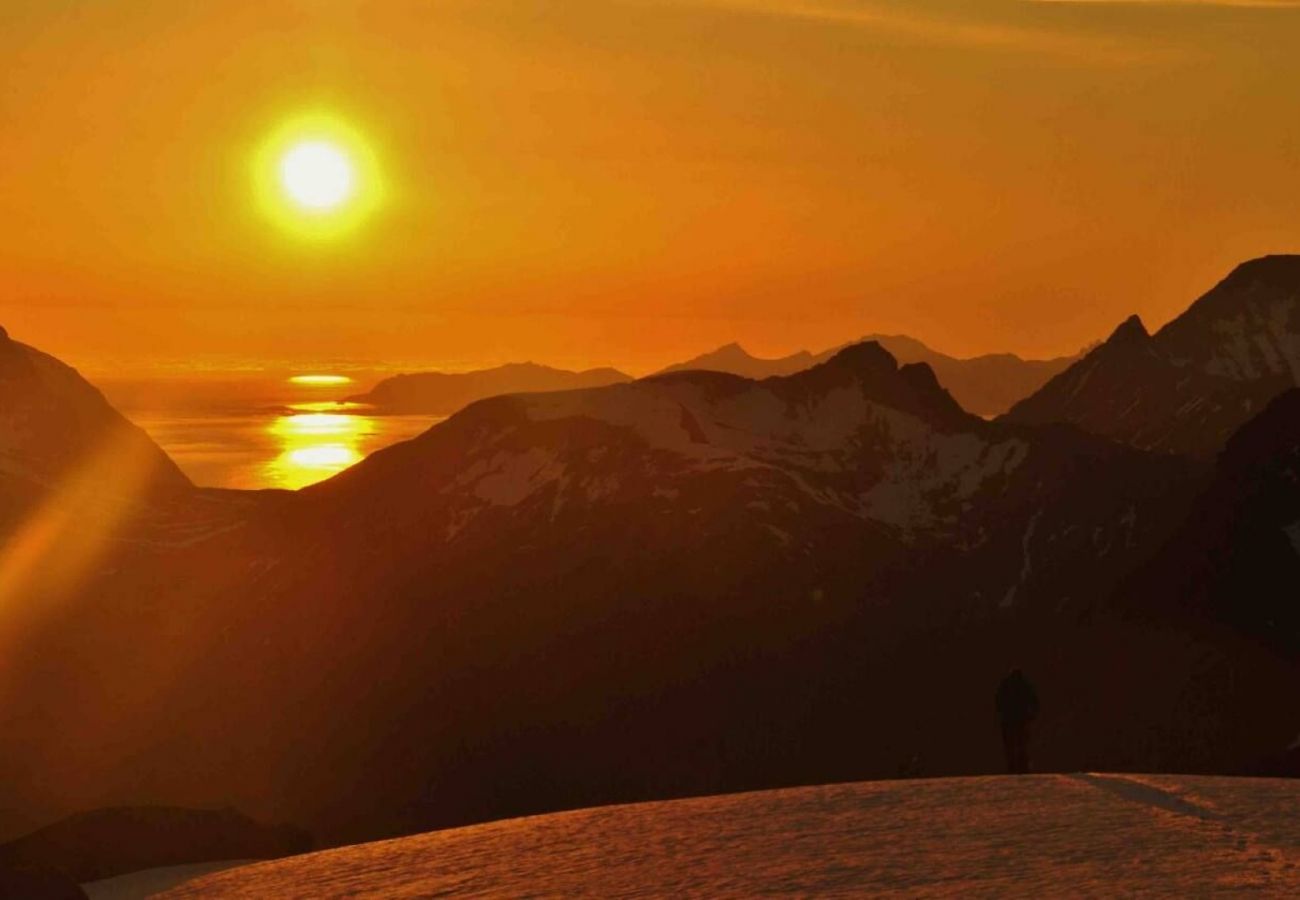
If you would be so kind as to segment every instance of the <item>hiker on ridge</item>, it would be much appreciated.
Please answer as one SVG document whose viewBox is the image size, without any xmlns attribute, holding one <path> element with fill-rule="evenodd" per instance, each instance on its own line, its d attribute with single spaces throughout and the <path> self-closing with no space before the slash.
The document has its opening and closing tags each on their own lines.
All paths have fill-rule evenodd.
<svg viewBox="0 0 1300 900">
<path fill-rule="evenodd" d="M 1039 701 L 1034 687 L 1019 668 L 1011 671 L 998 686 L 996 694 L 996 708 L 1000 722 L 1008 774 L 1023 774 L 1029 772 L 1029 735 L 1030 725 L 1038 715 Z"/>
</svg>

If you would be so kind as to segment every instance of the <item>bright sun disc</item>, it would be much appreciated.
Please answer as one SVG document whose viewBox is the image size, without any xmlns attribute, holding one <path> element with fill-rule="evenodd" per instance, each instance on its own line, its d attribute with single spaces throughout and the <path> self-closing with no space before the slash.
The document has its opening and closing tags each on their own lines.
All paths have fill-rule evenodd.
<svg viewBox="0 0 1300 900">
<path fill-rule="evenodd" d="M 354 167 L 347 155 L 341 148 L 323 140 L 311 140 L 295 144 L 281 159 L 279 168 L 281 183 L 293 202 L 309 210 L 324 211 L 333 209 L 350 199 L 354 189 Z"/>
<path fill-rule="evenodd" d="M 386 205 L 388 189 L 373 145 L 357 127 L 337 115 L 319 109 L 286 120 L 255 146 L 250 160 L 256 206 L 271 221 L 292 236 L 313 241 L 338 239 L 349 235 Z"/>
</svg>

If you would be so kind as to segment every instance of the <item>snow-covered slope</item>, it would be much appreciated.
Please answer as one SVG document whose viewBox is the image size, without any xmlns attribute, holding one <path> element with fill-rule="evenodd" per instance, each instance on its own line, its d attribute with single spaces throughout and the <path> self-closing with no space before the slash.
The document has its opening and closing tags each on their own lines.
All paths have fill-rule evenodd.
<svg viewBox="0 0 1300 900">
<path fill-rule="evenodd" d="M 594 809 L 486 824 L 241 867 L 194 880 L 163 895 L 168 898 L 219 896 L 227 898 L 585 896 L 618 897 L 698 896 L 721 897 L 788 896 L 1179 896 L 1242 895 L 1295 896 L 1300 890 L 1300 827 L 1292 813 L 1300 799 L 1300 781 L 1082 774 L 848 784 Z"/>
<path fill-rule="evenodd" d="M 710 528 L 732 508 L 748 511 L 731 529 L 761 528 L 776 553 L 809 551 L 816 517 L 847 520 L 870 534 L 866 544 L 934 545 L 954 554 L 954 566 L 972 566 L 965 589 L 972 602 L 1028 602 L 1036 592 L 1060 600 L 1052 558 L 1121 556 L 1141 549 L 1147 534 L 1164 528 L 1181 492 L 1162 493 L 1184 473 L 1085 436 L 993 425 L 963 412 L 925 364 L 899 365 L 878 343 L 853 345 L 811 370 L 758 382 L 720 373 L 682 371 L 600 389 L 499 398 L 478 404 L 414 441 L 378 454 L 339 478 L 306 493 L 327 503 L 348 505 L 364 518 L 363 503 L 384 496 L 382 528 L 400 528 L 410 514 L 443 525 L 432 532 L 450 540 L 479 519 L 489 523 L 507 509 L 517 527 L 552 528 L 562 510 L 591 522 L 621 504 L 636 518 L 638 503 L 664 512 L 715 509 L 715 515 L 678 521 L 684 532 Z M 1112 491 L 1083 493 L 1071 474 L 1083 466 L 1093 479 L 1113 479 Z M 1115 558 L 1102 571 L 1119 567 Z"/>
<path fill-rule="evenodd" d="M 1109 340 L 1012 409 L 1005 418 L 1020 423 L 1069 422 L 1090 431 L 1148 449 L 1213 457 L 1236 429 L 1263 410 L 1270 400 L 1286 389 L 1300 385 L 1300 256 L 1270 256 L 1243 264 L 1183 314 L 1152 336 L 1135 315 L 1121 325 Z"/>
</svg>

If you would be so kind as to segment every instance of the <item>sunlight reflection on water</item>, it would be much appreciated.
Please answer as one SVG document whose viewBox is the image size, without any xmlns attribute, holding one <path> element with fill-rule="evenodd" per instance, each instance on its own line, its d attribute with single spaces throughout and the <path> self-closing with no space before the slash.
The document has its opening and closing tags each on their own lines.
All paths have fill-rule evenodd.
<svg viewBox="0 0 1300 900">
<path fill-rule="evenodd" d="M 267 429 L 281 444 L 281 453 L 267 465 L 266 481 L 271 486 L 295 489 L 306 486 L 338 473 L 363 459 L 362 443 L 377 432 L 375 419 L 346 411 L 334 413 L 302 411 L 296 406 L 292 414 L 280 416 Z M 319 408 L 321 404 L 305 404 L 308 409 Z"/>
<path fill-rule="evenodd" d="M 315 378 L 306 381 L 297 376 L 280 380 L 234 385 L 226 392 L 219 383 L 198 385 L 201 390 L 173 391 L 163 403 L 125 405 L 124 413 L 144 428 L 198 485 L 207 487 L 297 489 L 329 478 L 383 447 L 414 437 L 444 418 L 439 416 L 377 415 L 366 406 L 344 400 L 348 392 L 357 390 L 351 379 Z"/>
</svg>

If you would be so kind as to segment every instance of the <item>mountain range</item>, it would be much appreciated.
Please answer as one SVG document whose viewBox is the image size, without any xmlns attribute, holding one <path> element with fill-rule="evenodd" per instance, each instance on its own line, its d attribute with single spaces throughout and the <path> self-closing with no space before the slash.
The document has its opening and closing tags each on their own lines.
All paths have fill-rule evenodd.
<svg viewBox="0 0 1300 900">
<path fill-rule="evenodd" d="M 530 363 L 523 363 L 461 373 L 434 372 L 398 375 L 383 379 L 369 391 L 347 399 L 372 406 L 382 413 L 414 413 L 448 415 L 479 399 L 508 393 L 541 392 L 603 386 L 631 381 L 632 377 L 610 367 L 574 372 Z M 1070 365 L 1077 357 L 1026 361 L 1011 354 L 992 354 L 961 360 L 935 351 L 915 339 L 899 335 L 871 335 L 855 343 L 876 342 L 902 363 L 925 362 L 963 408 L 980 416 L 1000 415 Z M 661 370 L 658 374 L 687 371 L 710 371 L 728 373 L 755 380 L 792 375 L 827 361 L 848 344 L 815 354 L 805 351 L 774 359 L 755 358 L 736 342 Z"/>
<path fill-rule="evenodd" d="M 1245 263 L 1182 314 L 1152 336 L 1137 316 L 1130 317 L 1103 343 L 1049 382 L 1043 389 L 1016 404 L 1007 415 L 1008 420 L 1024 423 L 1067 422 L 1144 449 L 1213 457 L 1237 429 L 1262 411 L 1272 398 L 1300 381 L 1300 256 L 1271 256 Z"/>
<path fill-rule="evenodd" d="M 1291 258 L 1248 263 L 1161 333 L 1158 366 L 1200 366 L 1262 399 L 1190 420 L 1184 380 L 1159 375 L 1130 389 L 1153 425 L 1137 429 L 1114 389 L 1130 361 L 1124 332 L 1072 364 L 1009 414 L 991 422 L 964 409 L 926 363 L 901 363 L 877 340 L 848 345 L 818 362 L 760 380 L 692 367 L 605 386 L 498 396 L 475 401 L 415 439 L 384 449 L 333 479 L 295 493 L 209 491 L 167 476 L 120 517 L 53 605 L 11 578 L 0 587 L 7 605 L 36 604 L 20 627 L 0 622 L 8 666 L 0 691 L 7 714 L 0 808 L 31 822 L 81 809 L 152 802 L 184 806 L 232 804 L 261 820 L 302 823 L 326 843 L 596 803 L 836 780 L 997 771 L 1000 751 L 990 706 L 995 683 L 1013 665 L 1029 671 L 1044 698 L 1034 760 L 1039 769 L 1243 772 L 1273 765 L 1300 731 L 1300 720 L 1276 701 L 1300 688 L 1295 621 L 1284 596 L 1300 555 L 1300 446 L 1293 379 L 1280 366 L 1295 341 L 1300 269 Z M 46 388 L 18 380 L 2 385 L 0 416 L 27 409 L 23 434 L 56 434 L 73 401 L 21 399 Z M 101 435 L 124 427 L 107 413 L 93 429 L 67 433 L 64 471 L 94 457 Z M 68 509 L 59 480 L 49 480 L 9 539 L 18 547 L 48 509 Z M 42 468 L 42 442 L 24 437 L 7 443 L 6 472 Z M 58 548 L 38 544 L 26 571 L 60 564 Z M 120 483 L 114 457 L 93 469 L 102 483 Z"/>
<path fill-rule="evenodd" d="M 860 339 L 857 343 L 876 342 L 902 363 L 925 363 L 933 370 L 938 380 L 954 397 L 963 408 L 977 415 L 990 417 L 1006 412 L 1014 403 L 1028 396 L 1075 361 L 1079 357 L 1064 357 L 1045 360 L 1026 360 L 1012 354 L 990 354 L 964 359 L 956 358 L 933 350 L 920 341 L 904 335 L 873 334 Z M 815 354 L 803 351 L 781 358 L 763 359 L 752 356 L 738 344 L 733 343 L 667 368 L 662 371 L 706 370 L 728 372 L 757 380 L 769 377 L 790 375 L 826 361 L 845 345 Z"/>
</svg>

